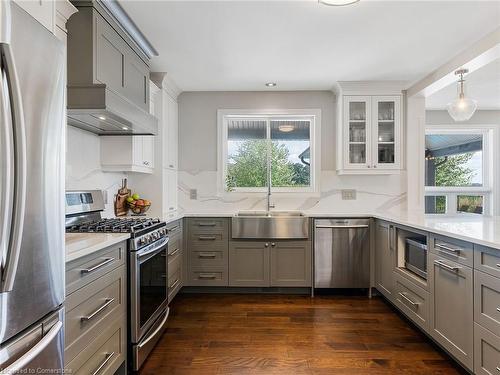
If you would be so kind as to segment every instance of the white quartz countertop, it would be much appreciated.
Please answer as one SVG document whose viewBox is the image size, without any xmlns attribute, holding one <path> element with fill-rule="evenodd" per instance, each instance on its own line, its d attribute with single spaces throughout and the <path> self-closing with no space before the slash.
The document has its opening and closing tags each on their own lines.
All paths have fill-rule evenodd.
<svg viewBox="0 0 500 375">
<path fill-rule="evenodd" d="M 391 212 L 369 212 L 357 213 L 327 212 L 311 212 L 305 211 L 304 214 L 312 218 L 337 218 L 341 217 L 348 218 L 371 217 L 385 220 L 410 227 L 433 233 L 451 237 L 500 250 L 500 216 L 487 216 L 468 214 L 462 214 L 453 216 L 441 215 L 426 215 L 421 213 L 399 212 L 395 213 Z M 212 212 L 186 212 L 181 215 L 177 216 L 175 220 L 185 217 L 232 217 L 237 213 L 225 212 L 220 213 Z"/>
<path fill-rule="evenodd" d="M 65 235 L 66 247 L 66 262 L 72 261 L 84 256 L 129 239 L 131 234 L 123 233 L 68 233 Z"/>
</svg>

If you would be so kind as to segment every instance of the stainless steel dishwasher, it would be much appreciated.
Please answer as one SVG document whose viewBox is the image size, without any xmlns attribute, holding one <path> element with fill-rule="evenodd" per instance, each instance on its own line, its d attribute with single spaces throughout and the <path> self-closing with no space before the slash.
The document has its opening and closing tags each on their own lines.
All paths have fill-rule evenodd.
<svg viewBox="0 0 500 375">
<path fill-rule="evenodd" d="M 370 251 L 370 242 L 369 229 L 370 219 L 316 219 L 315 223 L 314 242 L 315 274 L 314 288 L 369 288 Z"/>
</svg>

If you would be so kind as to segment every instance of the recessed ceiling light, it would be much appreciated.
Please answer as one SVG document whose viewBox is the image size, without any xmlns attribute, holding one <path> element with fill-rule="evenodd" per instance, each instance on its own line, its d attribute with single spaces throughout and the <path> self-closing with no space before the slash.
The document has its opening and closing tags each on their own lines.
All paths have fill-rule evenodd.
<svg viewBox="0 0 500 375">
<path fill-rule="evenodd" d="M 279 125 L 278 130 L 279 128 L 279 131 L 287 133 L 290 132 L 291 132 L 296 128 L 293 125 L 289 124 L 281 124 L 283 125 Z"/>
<path fill-rule="evenodd" d="M 106 117 L 101 115 L 102 116 L 98 116 L 99 119 L 104 121 L 105 119 L 106 121 Z"/>
<path fill-rule="evenodd" d="M 264 84 L 268 87 L 274 87 L 278 85 L 274 82 L 268 82 Z"/>
<path fill-rule="evenodd" d="M 124 130 L 129 130 L 128 127 L 124 126 L 121 128 Z"/>
<path fill-rule="evenodd" d="M 361 0 L 318 0 L 319 3 L 330 6 L 344 6 L 353 4 L 358 2 Z"/>
</svg>

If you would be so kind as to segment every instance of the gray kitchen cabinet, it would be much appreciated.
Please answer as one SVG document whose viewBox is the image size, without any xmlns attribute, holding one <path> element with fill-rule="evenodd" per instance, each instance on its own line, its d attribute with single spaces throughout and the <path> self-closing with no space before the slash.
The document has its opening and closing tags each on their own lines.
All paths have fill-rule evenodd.
<svg viewBox="0 0 500 375">
<path fill-rule="evenodd" d="M 229 286 L 263 287 L 270 286 L 270 280 L 269 269 L 270 263 L 269 252 L 270 242 L 240 241 L 231 241 L 229 249 Z"/>
<path fill-rule="evenodd" d="M 477 375 L 491 375 L 500 373 L 500 337 L 494 334 L 476 323 L 474 325 L 474 373 Z"/>
<path fill-rule="evenodd" d="M 500 250 L 494 249 L 479 245 L 474 244 L 474 268 L 478 270 L 499 278 L 500 278 Z"/>
<path fill-rule="evenodd" d="M 186 221 L 187 232 L 186 237 L 187 269 L 185 282 L 187 286 L 228 286 L 228 266 L 229 236 L 229 220 L 226 218 L 188 218 Z"/>
<path fill-rule="evenodd" d="M 167 224 L 167 229 L 169 237 L 168 250 L 168 300 L 170 304 L 183 286 L 185 257 L 184 250 L 183 227 L 182 220 L 178 220 Z"/>
<path fill-rule="evenodd" d="M 124 262 L 126 245 L 125 241 L 67 263 L 66 268 L 65 335 L 65 371 L 80 374 L 94 373 L 100 367 L 99 374 L 109 375 L 114 374 L 127 358 L 126 344 L 127 336 L 127 289 L 126 267 Z"/>
<path fill-rule="evenodd" d="M 425 290 L 399 274 L 395 274 L 394 293 L 394 303 L 405 315 L 422 329 L 427 332 L 429 328 L 429 293 Z"/>
<path fill-rule="evenodd" d="M 129 42 L 129 38 L 119 33 L 120 26 L 115 24 L 100 7 L 89 6 L 88 4 L 76 4 L 79 11 L 71 17 L 67 24 L 68 32 L 68 85 L 73 86 L 95 84 L 105 84 L 108 88 L 149 113 L 149 68 L 145 59 L 136 52 Z"/>
<path fill-rule="evenodd" d="M 474 321 L 494 333 L 495 335 L 500 336 L 500 278 L 498 278 L 482 272 L 474 270 Z"/>
<path fill-rule="evenodd" d="M 395 260 L 394 237 L 394 227 L 393 225 L 383 221 L 377 220 L 375 226 L 375 234 L 376 238 L 375 251 L 375 282 L 377 290 L 383 294 L 387 298 L 391 300 L 393 299 L 394 289 L 394 276 Z"/>
<path fill-rule="evenodd" d="M 311 268 L 312 256 L 311 245 L 310 241 L 289 241 L 283 240 L 270 243 L 270 285 L 273 287 L 312 287 L 312 272 Z"/>
<path fill-rule="evenodd" d="M 430 290 L 430 335 L 470 371 L 473 367 L 473 270 L 465 265 L 447 259 L 432 253 L 428 253 L 429 263 L 428 275 Z"/>
</svg>

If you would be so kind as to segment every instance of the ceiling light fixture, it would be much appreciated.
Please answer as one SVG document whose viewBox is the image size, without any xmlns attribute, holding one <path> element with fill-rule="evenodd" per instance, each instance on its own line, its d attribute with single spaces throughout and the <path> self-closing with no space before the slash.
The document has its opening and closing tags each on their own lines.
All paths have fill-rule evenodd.
<svg viewBox="0 0 500 375">
<path fill-rule="evenodd" d="M 129 128 L 125 126 L 123 126 L 122 129 L 125 130 L 129 130 Z"/>
<path fill-rule="evenodd" d="M 278 85 L 274 82 L 268 82 L 264 84 L 268 87 L 274 87 Z"/>
<path fill-rule="evenodd" d="M 460 69 L 455 72 L 455 75 L 459 75 L 461 77 L 458 81 L 457 89 L 458 97 L 447 105 L 448 112 L 453 119 L 458 122 L 461 121 L 466 121 L 470 119 L 476 111 L 477 107 L 477 101 L 466 97 L 465 94 L 465 85 L 464 74 L 468 73 L 468 69 Z"/>
<path fill-rule="evenodd" d="M 319 3 L 329 6 L 344 6 L 353 4 L 358 2 L 361 0 L 318 0 Z"/>
<path fill-rule="evenodd" d="M 296 128 L 291 124 L 283 124 L 278 126 L 279 131 L 287 133 L 290 132 L 291 132 Z"/>
<path fill-rule="evenodd" d="M 105 119 L 106 121 L 106 117 L 101 115 L 102 116 L 98 116 L 99 119 L 104 121 Z"/>
</svg>

